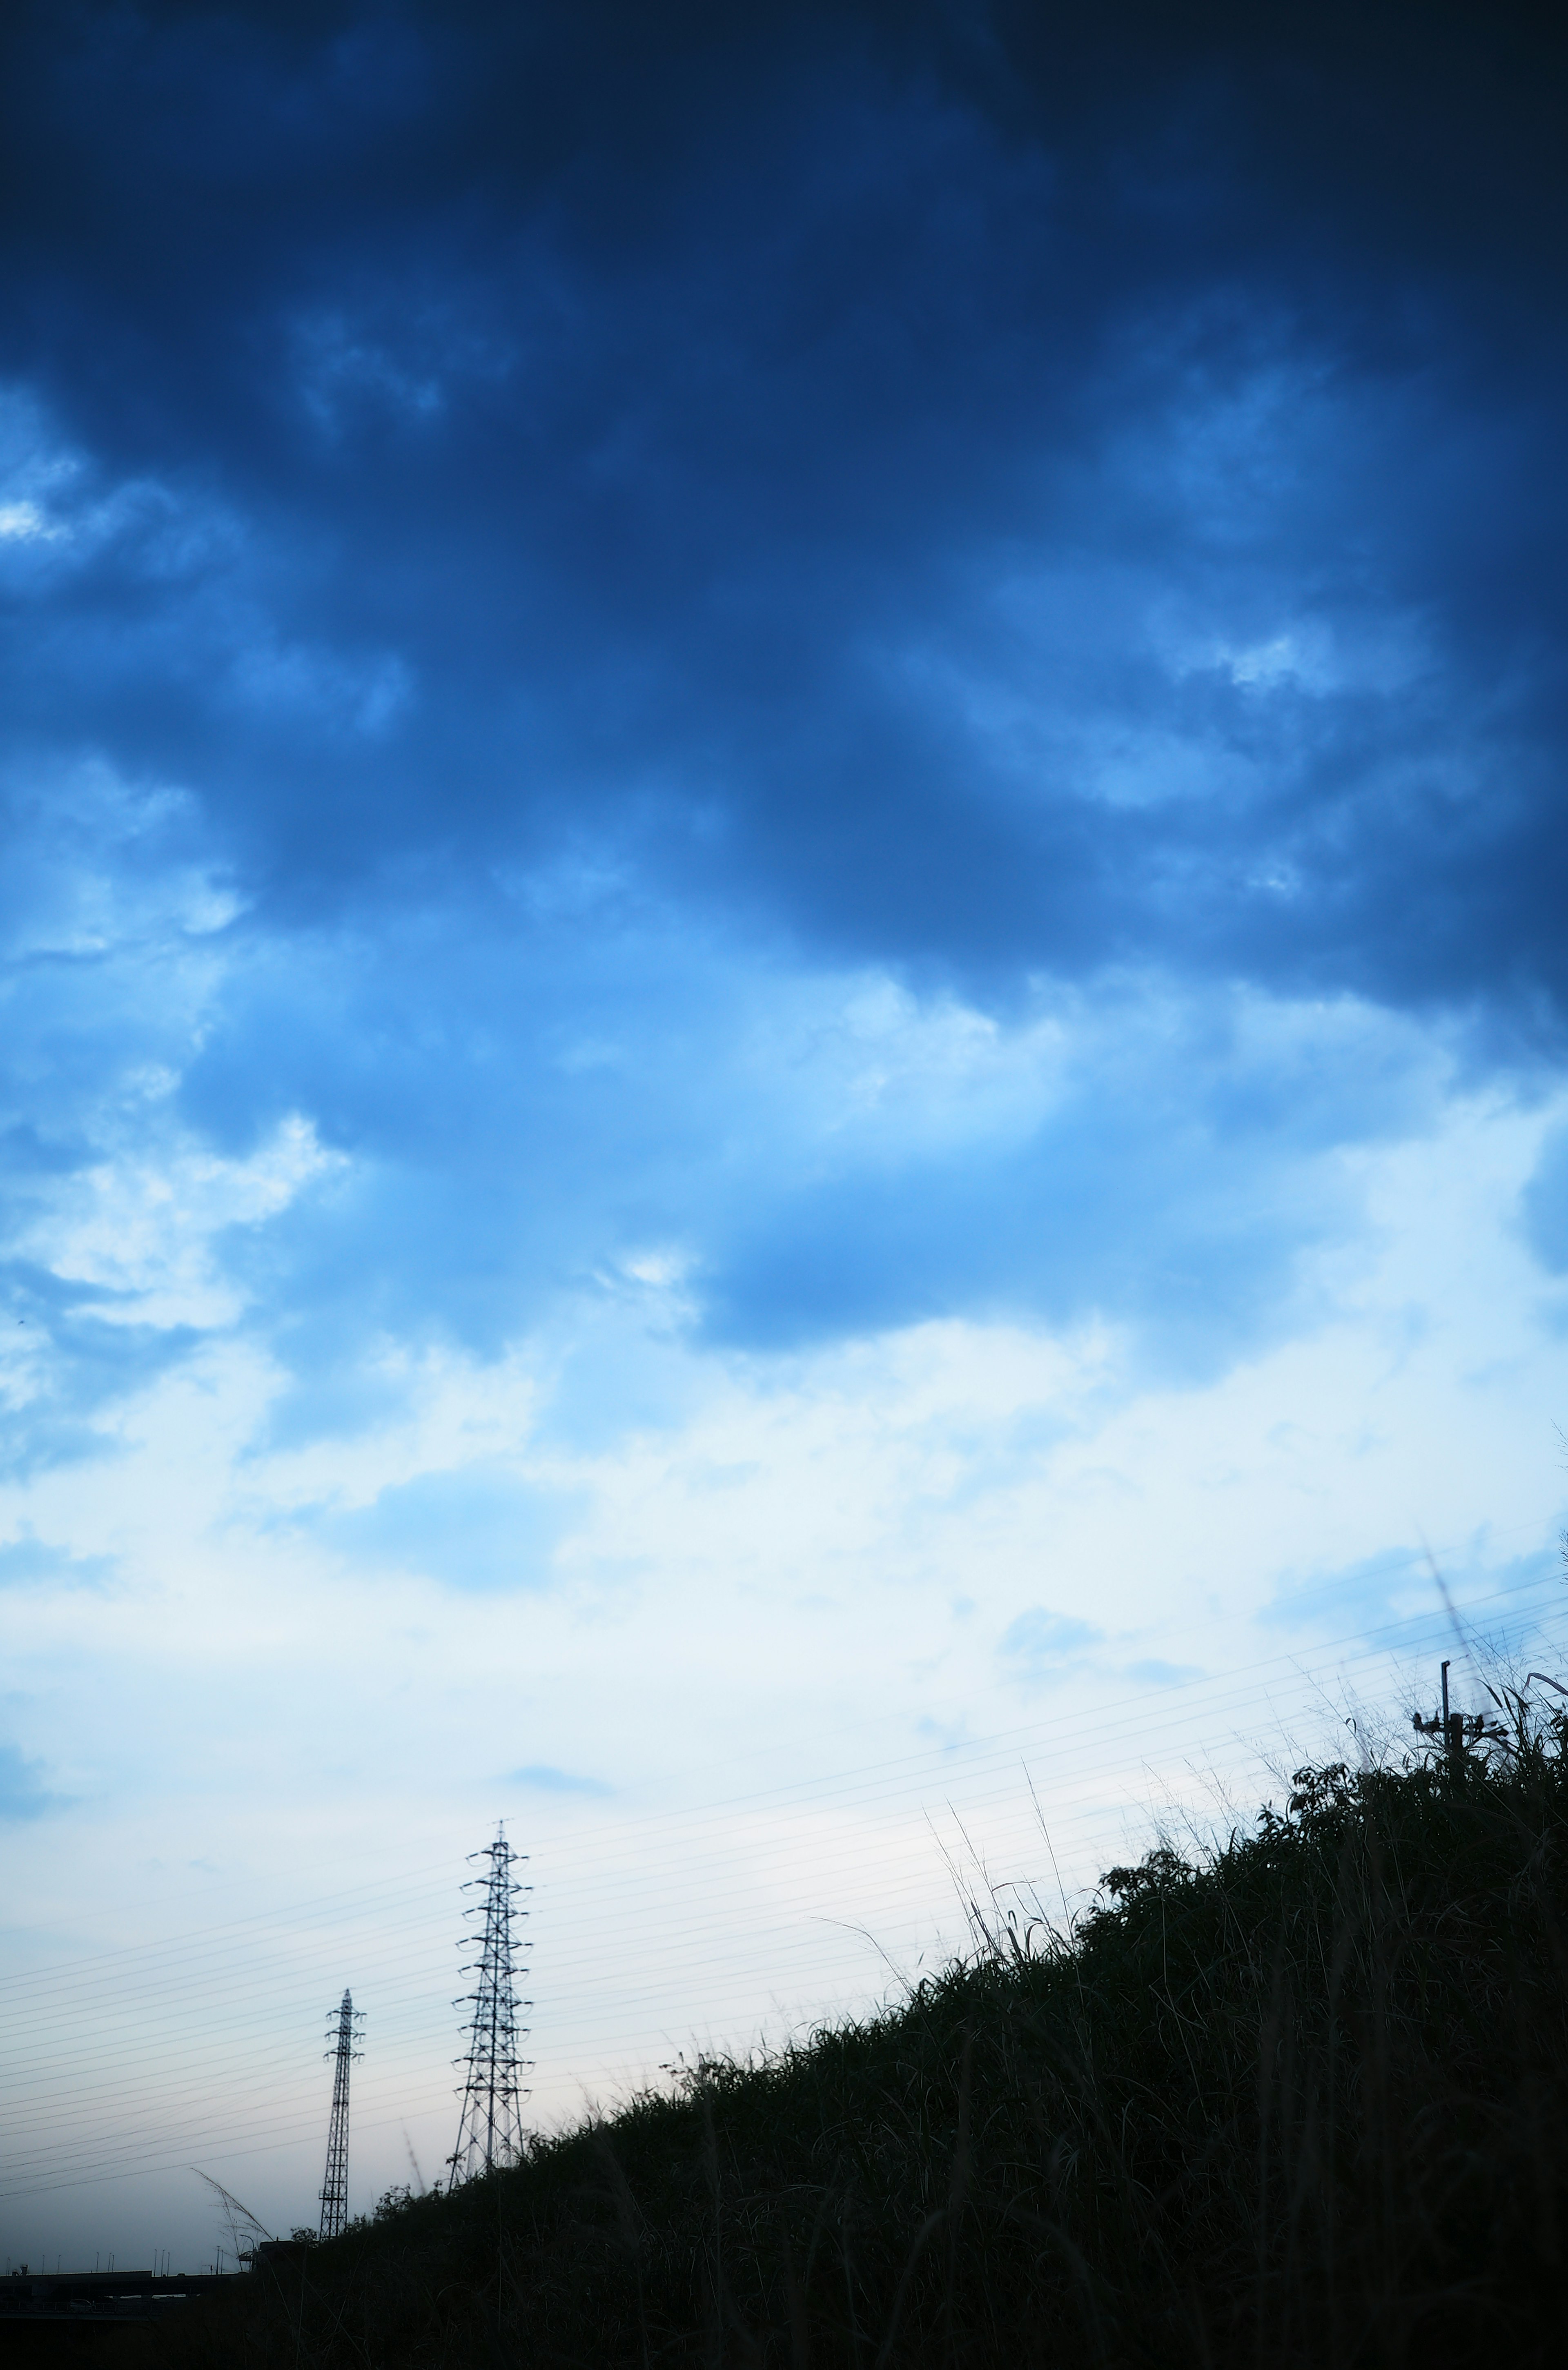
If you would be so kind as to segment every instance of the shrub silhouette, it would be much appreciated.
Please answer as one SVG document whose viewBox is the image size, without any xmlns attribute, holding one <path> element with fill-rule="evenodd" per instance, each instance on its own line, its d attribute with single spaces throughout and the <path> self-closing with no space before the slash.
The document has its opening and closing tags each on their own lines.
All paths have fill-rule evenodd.
<svg viewBox="0 0 1568 2370">
<path fill-rule="evenodd" d="M 1555 2361 L 1561 2345 L 1568 2087 L 1568 1734 L 1561 1718 L 1457 1766 L 1298 1771 L 1286 1806 L 1193 1862 L 1164 1847 L 1106 1875 L 1101 1904 L 1066 1930 L 991 1920 L 977 1950 L 879 2017 L 825 2031 L 761 2064 L 703 2060 L 676 2085 L 533 2148 L 525 2163 L 442 2197 L 390 2196 L 381 2213 L 267 2284 L 259 2274 L 157 2342 L 169 2364 L 413 2364 L 771 2365 L 852 2370 L 1088 2363 L 1391 2368 L 1502 2352 L 1515 2364 Z"/>
</svg>

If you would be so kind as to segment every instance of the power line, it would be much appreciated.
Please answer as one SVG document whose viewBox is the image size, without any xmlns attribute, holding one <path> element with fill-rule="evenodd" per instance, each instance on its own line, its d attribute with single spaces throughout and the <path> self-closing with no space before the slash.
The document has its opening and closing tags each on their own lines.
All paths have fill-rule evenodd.
<svg viewBox="0 0 1568 2370">
<path fill-rule="evenodd" d="M 550 1974 L 572 2018 L 554 2039 L 558 2052 L 610 2049 L 620 2063 L 668 2054 L 667 2030 L 754 2028 L 760 1999 L 777 1999 L 779 1982 L 859 1990 L 854 1947 L 816 1922 L 836 1884 L 856 1883 L 857 1918 L 874 1923 L 891 1953 L 912 1951 L 930 1927 L 933 1870 L 917 1847 L 932 1794 L 952 1802 L 986 1850 L 1010 1858 L 1039 1840 L 1016 1771 L 1020 1759 L 1043 1768 L 1053 1835 L 1065 1864 L 1136 1812 L 1130 1772 L 1170 1763 L 1245 1706 L 1259 1719 L 1293 1716 L 1335 1678 L 1378 1673 L 1447 1632 L 1447 1616 L 1433 1608 L 1319 1647 L 1309 1659 L 1288 1651 L 1175 1685 L 1152 1706 L 1147 1690 L 1063 1716 L 721 1798 L 579 1825 L 546 1841 L 545 1894 L 561 1931 Z M 186 2162 L 196 2145 L 247 2154 L 270 2128 L 292 2134 L 266 2146 L 294 2146 L 306 2130 L 305 2101 L 256 2111 L 257 2094 L 274 2100 L 293 2051 L 279 2023 L 346 1937 L 385 1977 L 376 2031 L 432 2055 L 444 2015 L 434 1920 L 447 1893 L 422 1870 L 179 1936 L 18 1973 L 6 1986 L 9 2041 L 27 2060 L 12 2078 L 11 2146 L 0 2158 L 0 2195 L 52 2189 L 164 2163 Z M 1539 1574 L 1471 1595 L 1460 1614 L 1504 1639 L 1536 1637 L 1556 1578 Z M 81 2061 L 80 2034 L 86 2026 L 99 2048 L 123 2048 L 127 2026 L 147 2048 L 146 2080 L 121 2070 L 72 2092 L 64 2104 L 73 2116 L 98 2115 L 91 2135 L 63 2131 L 56 2068 Z M 150 2035 L 195 1987 L 226 2003 L 172 2059 Z M 636 1916 L 644 1939 L 634 1981 L 594 1946 L 592 1922 L 613 1901 L 620 1926 Z M 433 2087 L 386 2069 L 364 2101 L 426 2115 L 434 2108 Z M 247 2053 L 247 2077 L 219 2055 L 227 2034 L 261 2022 L 273 2038 Z M 50 2113 L 50 2138 L 25 2132 L 33 2095 Z M 69 2018 L 73 2038 L 52 2050 L 48 2027 Z M 571 1866 L 551 1876 L 548 1859 L 570 1842 Z M 217 2057 L 231 2077 L 215 2097 L 209 2071 Z M 164 2086 L 177 2069 L 190 2087 L 173 2095 Z M 883 1841 L 869 1868 L 868 1826 Z M 277 1938 L 276 1947 L 258 1947 L 261 1923 Z"/>
<path fill-rule="evenodd" d="M 387 1893 L 405 1896 L 413 1885 L 448 1875 L 451 1862 L 444 1860 L 344 1890 L 336 1888 L 282 1906 L 175 1934 L 154 1944 L 127 1944 L 110 1951 L 74 1954 L 67 1960 L 0 1976 L 0 1988 L 154 1950 L 173 1952 L 209 1935 L 240 1932 L 318 1908 L 329 1913 L 344 1901 Z M 686 1813 L 667 1806 L 594 1824 L 595 1835 L 668 1826 L 683 1817 L 709 1818 L 755 1801 L 812 1791 L 870 1772 L 917 1767 L 936 1757 L 929 1747 L 812 1778 L 798 1779 L 693 1804 Z M 1298 1666 L 1302 1652 L 1309 1651 L 1315 1661 L 1405 1631 L 1444 1630 L 1449 1617 L 1441 1607 L 1435 1607 L 1322 1640 L 1310 1647 L 1234 1665 L 1214 1678 L 1214 1683 L 1239 1681 L 1270 1669 Z M 1488 1605 L 1562 1586 L 1556 1570 L 1502 1584 L 1458 1603 L 1460 1615 L 1482 1611 Z M 1105 1712 L 1125 1708 L 1141 1725 L 1149 1711 L 1146 1690 L 1050 1725 L 1050 1734 L 1060 1734 L 1066 1724 L 1099 1726 Z M 980 1749 L 991 1744 L 1013 1748 L 1023 1737 L 1043 1735 L 1043 1724 L 1035 1720 L 978 1737 L 960 1750 Z M 1172 1680 L 1162 1693 L 1178 1699 L 1212 1682 L 1209 1674 Z M 1487 1530 L 1489 1541 L 1540 1534 L 1539 1523 Z M 1439 1544 L 1429 1552 L 1443 1559 L 1473 1544 L 1470 1537 Z M 667 1787 L 711 1777 L 710 1768 L 695 1767 L 666 1779 Z M 1412 1549 L 1407 1563 L 1417 1565 L 1429 1551 Z M 903 1725 L 905 1716 L 894 1713 L 887 1719 Z M 231 1881 L 254 1888 L 248 1876 Z M 763 1758 L 773 1758 L 780 1748 L 769 1747 Z M 546 1831 L 539 1845 L 554 1840 Z"/>
</svg>

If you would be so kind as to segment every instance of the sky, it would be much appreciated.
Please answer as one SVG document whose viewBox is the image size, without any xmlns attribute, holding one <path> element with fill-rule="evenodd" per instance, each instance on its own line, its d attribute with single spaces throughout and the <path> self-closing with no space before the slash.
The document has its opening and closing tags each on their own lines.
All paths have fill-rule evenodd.
<svg viewBox="0 0 1568 2370">
<path fill-rule="evenodd" d="M 215 2255 L 210 2171 L 277 2228 L 315 2221 L 330 2082 L 319 2037 L 346 1982 L 368 2019 L 350 2206 L 436 2175 L 455 2138 L 460 1884 L 499 1819 L 529 1859 L 535 2123 L 548 2128 L 704 2047 L 749 2045 L 864 2006 L 963 1939 L 966 1881 L 1072 1900 L 1151 1822 L 1244 1814 L 1290 1751 L 1394 1732 L 1447 1654 L 1562 1663 L 1568 1287 L 1563 77 L 1523 10 L 1063 8 L 1009 0 L 145 4 L 15 0 L 0 28 L 0 1754 L 1 2249 L 7 2261 Z"/>
</svg>

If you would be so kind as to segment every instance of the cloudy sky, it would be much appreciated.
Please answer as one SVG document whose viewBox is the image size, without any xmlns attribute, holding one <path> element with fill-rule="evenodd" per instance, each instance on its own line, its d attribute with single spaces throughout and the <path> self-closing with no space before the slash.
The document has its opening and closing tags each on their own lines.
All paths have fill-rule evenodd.
<svg viewBox="0 0 1568 2370">
<path fill-rule="evenodd" d="M 1328 7 L 1287 39 L 1254 9 L 1064 9 L 1020 1 L 17 4 L 4 24 L 0 334 L 0 1995 L 10 1985 L 18 2141 L 0 2167 L 0 2243 L 11 2256 L 208 2245 L 188 2162 L 312 2222 L 326 2113 L 317 2031 L 346 1980 L 364 2001 L 375 2097 L 353 2204 L 450 2147 L 455 1884 L 500 1815 L 533 1858 L 539 2116 L 689 2046 L 872 1994 L 951 1917 L 933 1812 L 979 1786 L 965 1836 L 1039 1873 L 1026 1760 L 1075 1881 L 1092 1877 L 1106 1821 L 1330 1698 L 1374 1645 L 1435 1661 L 1434 1571 L 1530 1652 L 1559 1651 L 1568 1271 L 1562 87 L 1505 9 Z"/>
</svg>

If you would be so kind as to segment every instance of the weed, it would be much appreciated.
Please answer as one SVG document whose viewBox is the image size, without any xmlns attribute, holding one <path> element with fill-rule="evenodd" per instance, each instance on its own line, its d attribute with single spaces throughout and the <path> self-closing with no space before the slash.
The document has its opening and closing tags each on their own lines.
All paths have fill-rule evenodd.
<svg viewBox="0 0 1568 2370">
<path fill-rule="evenodd" d="M 271 2288 L 260 2274 L 156 2342 L 167 2364 L 344 2365 L 579 2364 L 584 2369 L 975 2370 L 1069 2362 L 1246 2370 L 1395 2370 L 1499 2350 L 1518 2365 L 1557 2355 L 1568 2178 L 1568 1721 L 1559 1715 L 1458 1765 L 1298 1771 L 1285 1806 L 1190 1859 L 1165 1847 L 1106 1875 L 1097 1905 L 1075 1921 L 1016 1923 L 974 1904 L 975 1950 L 880 2016 L 826 2030 L 755 2065 L 712 2059 L 568 2134 L 534 2142 L 523 2163 L 444 2196 L 400 2194 Z"/>
</svg>

